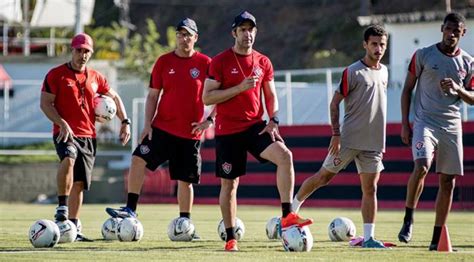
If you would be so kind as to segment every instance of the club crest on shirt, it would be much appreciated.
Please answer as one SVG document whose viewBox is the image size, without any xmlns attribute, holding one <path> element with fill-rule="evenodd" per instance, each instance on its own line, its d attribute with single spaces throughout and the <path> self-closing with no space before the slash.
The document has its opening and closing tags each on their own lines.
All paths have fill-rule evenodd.
<svg viewBox="0 0 474 262">
<path fill-rule="evenodd" d="M 168 73 L 169 74 L 175 74 L 175 70 L 172 68 L 171 68 Z"/>
<path fill-rule="evenodd" d="M 96 82 L 92 82 L 91 85 L 91 87 L 94 93 L 97 93 L 98 88 L 98 84 Z"/>
<path fill-rule="evenodd" d="M 150 148 L 146 145 L 142 145 L 141 144 L 140 149 L 141 154 L 148 154 L 150 152 Z"/>
<path fill-rule="evenodd" d="M 238 74 L 239 73 L 237 69 L 236 68 L 232 68 L 231 72 L 229 73 L 234 74 Z"/>
<path fill-rule="evenodd" d="M 341 164 L 342 160 L 339 158 L 334 158 L 333 162 L 334 166 L 339 166 L 337 165 Z"/>
<path fill-rule="evenodd" d="M 420 141 L 415 144 L 415 148 L 418 150 L 422 149 L 424 146 L 424 142 Z"/>
<path fill-rule="evenodd" d="M 467 72 L 463 69 L 462 68 L 458 70 L 458 74 L 462 81 L 467 75 Z"/>
<path fill-rule="evenodd" d="M 255 76 L 260 77 L 263 75 L 263 71 L 262 68 L 258 67 L 260 66 L 256 66 L 253 68 L 253 72 Z"/>
<path fill-rule="evenodd" d="M 67 87 L 71 88 L 74 87 L 74 83 L 75 85 L 74 81 L 68 81 Z"/>
<path fill-rule="evenodd" d="M 225 162 L 222 164 L 222 168 L 223 170 L 227 175 L 231 173 L 232 169 L 232 164 Z"/>
<path fill-rule="evenodd" d="M 189 71 L 192 78 L 195 79 L 200 75 L 200 71 L 196 68 L 191 68 L 193 69 L 189 69 L 191 70 Z"/>
</svg>

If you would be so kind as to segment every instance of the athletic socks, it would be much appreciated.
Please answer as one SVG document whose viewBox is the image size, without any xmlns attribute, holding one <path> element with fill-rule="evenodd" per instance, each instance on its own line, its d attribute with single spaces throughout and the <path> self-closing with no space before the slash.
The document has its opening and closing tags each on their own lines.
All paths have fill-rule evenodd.
<svg viewBox="0 0 474 262">
<path fill-rule="evenodd" d="M 414 210 L 413 208 L 405 207 L 405 210 L 404 223 L 412 223 L 413 221 L 413 214 Z"/>
<path fill-rule="evenodd" d="M 291 206 L 291 210 L 296 213 L 298 213 L 300 208 L 304 201 L 305 200 L 299 201 L 297 198 L 297 196 L 295 196 L 292 202 Z"/>
<path fill-rule="evenodd" d="M 66 195 L 61 195 L 57 197 L 58 199 L 58 206 L 67 206 L 68 198 L 68 196 Z"/>
<path fill-rule="evenodd" d="M 184 217 L 190 219 L 191 215 L 190 216 L 190 212 L 180 212 L 179 215 L 179 217 Z"/>
<path fill-rule="evenodd" d="M 291 211 L 291 203 L 281 203 L 282 211 L 282 217 L 286 217 Z"/>
<path fill-rule="evenodd" d="M 226 228 L 226 242 L 232 240 L 232 239 L 236 239 L 234 233 L 234 228 L 232 227 L 228 228 Z"/>
<path fill-rule="evenodd" d="M 431 244 L 432 245 L 438 245 L 439 242 L 442 229 L 442 227 L 440 226 L 434 226 L 432 239 Z"/>
<path fill-rule="evenodd" d="M 364 242 L 369 240 L 370 238 L 374 238 L 375 223 L 365 223 L 363 224 L 364 230 Z"/>
<path fill-rule="evenodd" d="M 136 210 L 139 197 L 139 194 L 132 193 L 128 193 L 127 198 L 126 208 L 127 207 L 131 209 L 131 210 L 135 212 Z"/>
</svg>

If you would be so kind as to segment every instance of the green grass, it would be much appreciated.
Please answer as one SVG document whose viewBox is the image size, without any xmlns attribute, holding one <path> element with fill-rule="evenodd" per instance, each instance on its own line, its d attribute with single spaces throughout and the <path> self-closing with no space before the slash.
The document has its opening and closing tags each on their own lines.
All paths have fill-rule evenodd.
<svg viewBox="0 0 474 262">
<path fill-rule="evenodd" d="M 327 235 L 327 226 L 331 219 L 337 216 L 345 216 L 351 218 L 356 225 L 358 234 L 362 234 L 361 214 L 358 209 L 323 209 L 303 208 L 301 215 L 315 218 L 315 223 L 310 227 L 315 241 L 312 251 L 308 253 L 296 253 L 284 252 L 280 242 L 268 240 L 265 234 L 265 223 L 271 217 L 279 215 L 278 207 L 258 206 L 239 206 L 238 215 L 243 221 L 246 227 L 246 232 L 243 240 L 239 242 L 240 252 L 234 253 L 227 253 L 223 251 L 224 242 L 219 239 L 216 230 L 220 215 L 219 206 L 195 205 L 193 212 L 193 221 L 203 240 L 194 242 L 170 242 L 166 233 L 168 224 L 177 214 L 177 205 L 140 205 L 138 209 L 140 220 L 144 226 L 145 231 L 143 239 L 139 242 L 128 243 L 115 241 L 109 242 L 101 240 L 100 227 L 107 217 L 104 211 L 105 205 L 84 205 L 81 216 L 83 231 L 87 236 L 97 240 L 92 243 L 78 243 L 62 244 L 50 249 L 34 249 L 28 241 L 27 234 L 29 227 L 35 220 L 43 218 L 52 218 L 55 206 L 51 205 L 11 204 L 0 203 L 0 261 L 56 261 L 63 260 L 86 261 L 246 261 L 406 261 L 431 261 L 435 260 L 452 261 L 474 261 L 474 212 L 451 212 L 448 225 L 452 243 L 457 252 L 450 253 L 432 252 L 427 251 L 430 242 L 434 217 L 434 211 L 420 211 L 416 213 L 416 222 L 413 241 L 409 245 L 398 243 L 397 236 L 403 214 L 402 210 L 379 212 L 376 233 L 377 238 L 385 241 L 396 242 L 398 246 L 390 250 L 371 250 L 349 247 L 347 242 L 329 242 Z"/>
</svg>

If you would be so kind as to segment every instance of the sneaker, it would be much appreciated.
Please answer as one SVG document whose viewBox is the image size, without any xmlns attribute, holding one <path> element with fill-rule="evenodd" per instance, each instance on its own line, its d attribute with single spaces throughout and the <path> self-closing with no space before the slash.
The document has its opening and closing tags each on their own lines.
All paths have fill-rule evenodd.
<svg viewBox="0 0 474 262">
<path fill-rule="evenodd" d="M 68 218 L 68 206 L 61 205 L 63 206 L 59 206 L 56 208 L 56 212 L 54 216 L 54 217 L 56 221 L 66 221 Z"/>
<path fill-rule="evenodd" d="M 430 244 L 429 249 L 429 251 L 437 251 L 438 247 L 438 245 L 436 244 Z"/>
<path fill-rule="evenodd" d="M 305 219 L 299 216 L 297 213 L 291 212 L 286 217 L 282 218 L 281 219 L 281 228 L 284 229 L 289 227 L 293 225 L 297 225 L 301 227 L 309 225 L 313 223 L 313 219 Z"/>
<path fill-rule="evenodd" d="M 371 237 L 369 240 L 363 242 L 362 247 L 365 248 L 386 248 L 383 242 L 376 240 L 375 239 Z"/>
<path fill-rule="evenodd" d="M 106 211 L 111 217 L 116 218 L 136 218 L 137 216 L 137 215 L 134 211 L 127 207 L 123 207 L 116 209 L 107 207 L 106 210 Z"/>
<path fill-rule="evenodd" d="M 197 233 L 196 231 L 195 231 L 192 237 L 192 241 L 196 241 L 201 240 L 201 238 Z"/>
<path fill-rule="evenodd" d="M 75 241 L 80 242 L 93 242 L 93 240 L 86 237 L 81 233 L 78 233 Z"/>
<path fill-rule="evenodd" d="M 227 241 L 225 247 L 225 251 L 227 251 L 234 252 L 239 250 L 237 245 L 237 241 L 236 239 L 232 239 L 232 240 Z"/>
<path fill-rule="evenodd" d="M 398 238 L 400 242 L 408 243 L 411 240 L 412 236 L 413 224 L 410 222 L 404 222 L 400 231 L 398 235 Z"/>
</svg>

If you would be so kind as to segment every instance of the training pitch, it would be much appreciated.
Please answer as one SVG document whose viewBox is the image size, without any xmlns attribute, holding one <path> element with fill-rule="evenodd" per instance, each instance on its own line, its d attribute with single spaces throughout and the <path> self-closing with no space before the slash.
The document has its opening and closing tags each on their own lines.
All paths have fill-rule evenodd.
<svg viewBox="0 0 474 262">
<path fill-rule="evenodd" d="M 253 261 L 426 261 L 442 260 L 447 261 L 474 261 L 474 213 L 470 211 L 452 212 L 449 217 L 448 225 L 452 246 L 458 251 L 453 253 L 431 252 L 427 250 L 431 240 L 434 217 L 434 210 L 418 211 L 415 215 L 414 237 L 410 244 L 399 243 L 397 237 L 403 216 L 403 210 L 379 210 L 375 231 L 377 239 L 398 244 L 390 250 L 374 250 L 349 247 L 348 242 L 330 242 L 327 233 L 327 228 L 330 221 L 337 216 L 344 216 L 353 220 L 357 228 L 357 235 L 363 235 L 360 211 L 356 209 L 327 209 L 303 208 L 300 213 L 304 216 L 314 218 L 315 222 L 310 228 L 314 238 L 314 245 L 311 252 L 303 253 L 285 252 L 280 241 L 268 240 L 265 233 L 265 226 L 268 219 L 280 215 L 280 208 L 268 206 L 238 206 L 238 217 L 242 219 L 246 228 L 244 239 L 239 244 L 240 252 L 228 253 L 223 251 L 224 242 L 219 239 L 217 232 L 217 225 L 221 218 L 219 206 L 205 205 L 195 205 L 192 214 L 192 219 L 202 240 L 190 242 L 171 242 L 167 236 L 167 225 L 178 213 L 177 205 L 139 205 L 137 212 L 144 227 L 144 236 L 140 242 L 103 241 L 100 230 L 103 223 L 108 217 L 104 210 L 107 205 L 95 205 L 85 204 L 82 210 L 81 218 L 84 234 L 96 241 L 91 243 L 79 242 L 57 245 L 53 248 L 34 249 L 28 239 L 28 229 L 36 219 L 53 219 L 55 205 L 10 204 L 0 203 L 0 261 L 57 261 L 61 260 L 82 261 Z M 120 205 L 108 205 L 115 208 Z"/>
</svg>

